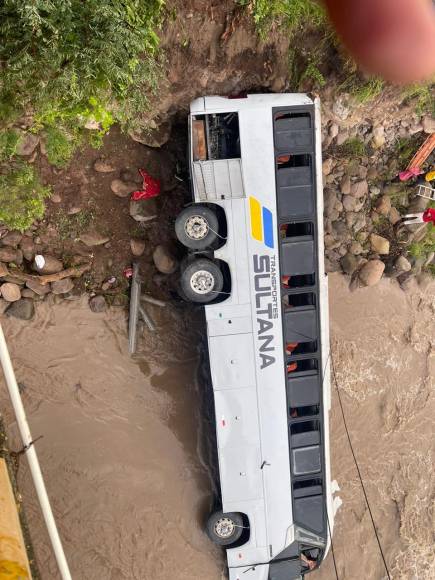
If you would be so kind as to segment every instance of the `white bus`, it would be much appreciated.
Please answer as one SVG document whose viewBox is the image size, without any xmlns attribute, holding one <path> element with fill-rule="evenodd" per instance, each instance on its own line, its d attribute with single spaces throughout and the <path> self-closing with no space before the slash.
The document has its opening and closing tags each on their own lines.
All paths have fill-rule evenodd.
<svg viewBox="0 0 435 580">
<path fill-rule="evenodd" d="M 328 295 L 323 256 L 323 214 L 320 112 L 319 101 L 304 94 L 256 94 L 242 98 L 202 97 L 191 103 L 189 121 L 190 166 L 194 201 L 178 215 L 175 226 L 178 239 L 190 250 L 181 272 L 181 289 L 185 299 L 205 304 L 210 365 L 214 396 L 222 509 L 210 515 L 206 530 L 212 540 L 226 548 L 230 580 L 289 580 L 299 578 L 319 566 L 328 550 L 333 526 L 333 513 L 330 472 L 328 415 L 330 407 Z"/>
</svg>

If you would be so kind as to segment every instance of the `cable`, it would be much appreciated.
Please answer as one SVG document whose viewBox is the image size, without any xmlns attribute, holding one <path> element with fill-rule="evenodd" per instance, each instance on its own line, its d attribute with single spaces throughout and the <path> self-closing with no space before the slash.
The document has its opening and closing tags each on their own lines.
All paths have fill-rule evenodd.
<svg viewBox="0 0 435 580">
<path fill-rule="evenodd" d="M 343 421 L 349 445 L 357 471 L 358 475 L 365 499 L 378 545 L 385 569 L 387 574 L 388 580 L 391 580 L 391 578 L 386 561 L 372 512 L 364 484 L 351 440 L 346 420 L 340 392 L 336 375 L 334 362 L 331 350 L 331 365 L 335 386 L 337 393 Z"/>
<path fill-rule="evenodd" d="M 329 535 L 331 543 L 331 550 L 333 562 L 335 573 L 336 579 L 339 580 L 339 578 L 336 561 L 335 556 L 334 546 L 332 538 L 332 533 L 330 525 L 330 523 L 328 515 L 328 511 L 326 509 L 327 526 L 328 524 Z"/>
</svg>

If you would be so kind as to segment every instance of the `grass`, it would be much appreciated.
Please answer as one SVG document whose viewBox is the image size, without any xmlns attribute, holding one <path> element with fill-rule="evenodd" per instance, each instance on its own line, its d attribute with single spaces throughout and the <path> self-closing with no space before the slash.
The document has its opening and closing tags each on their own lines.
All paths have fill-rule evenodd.
<svg viewBox="0 0 435 580">
<path fill-rule="evenodd" d="M 19 164 L 10 168 L 7 173 L 0 175 L 0 222 L 6 225 L 8 228 L 23 231 L 27 229 L 34 221 L 43 217 L 45 209 L 45 205 L 44 201 L 50 194 L 50 189 L 42 185 L 33 167 L 28 164 Z"/>
<path fill-rule="evenodd" d="M 402 93 L 402 103 L 405 104 L 415 101 L 415 112 L 419 115 L 428 114 L 435 115 L 435 83 L 429 83 L 425 84 L 414 84 L 407 87 Z"/>
<path fill-rule="evenodd" d="M 432 253 L 435 252 L 435 226 L 429 223 L 425 237 L 420 241 L 411 243 L 408 249 L 410 255 L 416 259 L 420 259 L 427 260 Z"/>
<path fill-rule="evenodd" d="M 399 163 L 399 167 L 405 167 L 409 162 L 423 142 L 425 137 L 420 134 L 415 135 L 407 138 L 398 138 L 395 144 L 395 149 L 394 154 Z"/>
<path fill-rule="evenodd" d="M 0 162 L 11 160 L 14 156 L 16 154 L 17 148 L 20 142 L 20 136 L 18 132 L 12 129 L 8 129 L 0 133 Z"/>
<path fill-rule="evenodd" d="M 382 79 L 375 77 L 370 78 L 366 80 L 362 79 L 356 68 L 354 62 L 348 61 L 344 67 L 346 77 L 339 87 L 339 90 L 349 92 L 359 103 L 363 104 L 369 102 L 380 95 L 384 87 L 384 82 Z"/>
<path fill-rule="evenodd" d="M 44 131 L 45 141 L 45 145 L 47 156 L 49 163 L 60 168 L 67 165 L 74 153 L 81 143 L 82 140 L 79 133 L 72 134 L 60 128 L 50 126 Z"/>
<path fill-rule="evenodd" d="M 78 213 L 73 215 L 69 215 L 62 211 L 58 212 L 54 219 L 54 222 L 59 235 L 59 238 L 64 241 L 68 239 L 73 239 L 77 238 L 88 229 L 95 219 L 95 215 L 92 208 L 87 208 L 82 210 Z"/>
<path fill-rule="evenodd" d="M 359 137 L 353 137 L 346 140 L 342 145 L 338 147 L 337 152 L 340 157 L 352 158 L 365 156 L 367 153 L 366 145 Z"/>
<path fill-rule="evenodd" d="M 239 0 L 239 4 L 248 8 L 252 15 L 258 31 L 260 35 L 264 38 L 270 30 L 272 26 L 283 26 L 290 30 L 304 27 L 308 25 L 319 26 L 325 23 L 325 12 L 321 5 L 314 0 Z"/>
</svg>

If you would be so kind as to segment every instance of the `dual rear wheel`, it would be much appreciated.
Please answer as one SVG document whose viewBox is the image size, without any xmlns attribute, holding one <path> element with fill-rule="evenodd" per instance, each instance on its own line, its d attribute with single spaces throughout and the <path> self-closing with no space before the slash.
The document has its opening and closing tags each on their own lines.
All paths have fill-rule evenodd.
<svg viewBox="0 0 435 580">
<path fill-rule="evenodd" d="M 199 204 L 194 204 L 184 209 L 178 216 L 175 223 L 175 231 L 178 239 L 183 245 L 192 250 L 203 251 L 213 249 L 219 237 L 219 223 L 216 213 L 206 206 Z M 213 261 L 207 258 L 202 257 L 188 260 L 181 270 L 180 282 L 182 295 L 188 300 L 199 303 L 206 303 L 215 299 L 223 289 L 224 279 L 220 267 Z"/>
<path fill-rule="evenodd" d="M 207 534 L 214 543 L 221 546 L 229 546 L 233 545 L 241 538 L 244 528 L 245 528 L 242 515 L 236 512 L 226 513 L 220 511 L 212 514 L 209 518 L 206 526 Z"/>
</svg>

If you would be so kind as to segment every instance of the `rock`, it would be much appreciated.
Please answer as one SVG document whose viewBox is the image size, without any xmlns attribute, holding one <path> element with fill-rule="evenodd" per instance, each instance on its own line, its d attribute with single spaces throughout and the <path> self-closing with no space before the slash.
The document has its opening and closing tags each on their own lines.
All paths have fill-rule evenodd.
<svg viewBox="0 0 435 580">
<path fill-rule="evenodd" d="M 336 138 L 336 145 L 339 146 L 343 145 L 347 140 L 349 137 L 349 135 L 347 131 L 340 131 Z M 339 266 L 337 271 L 340 269 Z"/>
<path fill-rule="evenodd" d="M 106 160 L 102 158 L 95 160 L 93 167 L 96 172 L 101 173 L 110 173 L 116 170 L 115 169 L 107 160 Z"/>
<path fill-rule="evenodd" d="M 0 243 L 4 246 L 6 246 L 16 248 L 19 244 L 23 236 L 20 232 L 15 231 L 11 231 L 6 234 L 2 239 L 1 237 Z"/>
<path fill-rule="evenodd" d="M 37 254 L 34 259 L 33 266 L 34 270 L 42 274 L 54 274 L 59 272 L 63 270 L 63 264 L 60 260 L 53 256 L 44 254 L 45 255 Z"/>
<path fill-rule="evenodd" d="M 417 282 L 413 273 L 413 272 L 409 271 L 402 274 L 397 277 L 397 281 L 399 282 L 400 286 L 403 291 L 408 292 L 413 291 L 417 285 Z"/>
<path fill-rule="evenodd" d="M 51 289 L 52 293 L 56 295 L 65 294 L 73 290 L 74 286 L 74 284 L 70 278 L 64 278 L 64 279 L 52 282 L 51 285 Z"/>
<path fill-rule="evenodd" d="M 333 104 L 332 111 L 336 116 L 342 120 L 346 120 L 348 118 L 350 110 L 348 106 L 344 102 L 343 98 L 339 97 L 338 99 L 335 99 Z"/>
<path fill-rule="evenodd" d="M 337 136 L 339 132 L 339 128 L 338 124 L 334 123 L 332 123 L 329 128 L 329 134 L 332 139 L 333 139 Z"/>
<path fill-rule="evenodd" d="M 353 197 L 360 198 L 364 197 L 368 195 L 368 184 L 366 179 L 355 182 L 351 187 L 351 192 L 350 192 Z"/>
<path fill-rule="evenodd" d="M 420 132 L 423 131 L 423 125 L 420 123 L 416 123 L 409 126 L 408 131 L 409 135 L 411 135 L 411 136 Z"/>
<path fill-rule="evenodd" d="M 397 275 L 410 271 L 412 266 L 405 256 L 400 256 L 395 260 L 394 265 L 394 269 Z"/>
<path fill-rule="evenodd" d="M 34 280 L 28 280 L 26 283 L 27 288 L 31 289 L 34 292 L 40 296 L 43 296 L 47 294 L 51 291 L 51 287 L 49 283 L 44 285 L 39 282 L 40 281 Z"/>
<path fill-rule="evenodd" d="M 83 206 L 73 205 L 68 207 L 67 212 L 68 215 L 75 215 L 79 213 L 83 210 Z"/>
<path fill-rule="evenodd" d="M 364 253 L 364 249 L 360 242 L 355 241 L 350 245 L 349 250 L 349 252 L 355 255 L 359 255 L 363 253 Z"/>
<path fill-rule="evenodd" d="M 343 201 L 343 205 L 344 209 L 348 212 L 354 212 L 356 208 L 357 202 L 357 200 L 353 197 L 349 195 L 348 195 L 344 197 Z"/>
<path fill-rule="evenodd" d="M 435 133 L 435 119 L 432 115 L 427 115 L 423 117 L 422 122 L 423 131 L 428 134 L 430 134 Z"/>
<path fill-rule="evenodd" d="M 382 277 L 385 268 L 385 264 L 379 260 L 371 260 L 364 264 L 359 272 L 358 276 L 360 281 L 366 286 L 372 286 L 378 283 Z"/>
<path fill-rule="evenodd" d="M 96 232 L 88 232 L 81 235 L 80 239 L 86 246 L 91 247 L 103 245 L 107 243 L 111 239 L 107 236 L 104 236 Z"/>
<path fill-rule="evenodd" d="M 420 196 L 416 196 L 416 197 L 412 199 L 408 207 L 407 212 L 408 213 L 414 213 L 423 212 L 427 207 L 429 203 L 429 198 L 425 198 Z"/>
<path fill-rule="evenodd" d="M 14 317 L 23 320 L 31 320 L 34 315 L 35 309 L 33 300 L 29 298 L 21 298 L 21 299 L 11 304 L 7 309 L 5 314 L 10 317 Z"/>
<path fill-rule="evenodd" d="M 8 275 L 8 273 L 9 273 L 6 265 L 2 263 L 0 263 L 0 278 Z"/>
<path fill-rule="evenodd" d="M 16 284 L 7 282 L 1 285 L 0 290 L 2 298 L 8 302 L 15 302 L 21 298 L 21 294 L 20 287 Z"/>
<path fill-rule="evenodd" d="M 133 182 L 125 182 L 120 179 L 113 179 L 110 186 L 113 193 L 119 197 L 124 198 L 131 194 L 133 192 L 137 190 L 138 188 L 137 184 Z"/>
<path fill-rule="evenodd" d="M 16 153 L 21 156 L 30 156 L 35 150 L 39 143 L 40 139 L 38 136 L 31 133 L 23 133 L 16 149 Z"/>
<path fill-rule="evenodd" d="M 130 216 L 137 221 L 142 222 L 146 222 L 156 218 L 158 214 L 157 205 L 155 198 L 145 199 L 147 200 L 134 201 L 130 201 L 129 210 Z"/>
<path fill-rule="evenodd" d="M 385 216 L 389 215 L 390 211 L 392 207 L 391 202 L 391 198 L 386 195 L 382 195 L 377 201 L 375 205 L 375 208 L 378 213 Z"/>
<path fill-rule="evenodd" d="M 97 295 L 89 299 L 89 306 L 92 312 L 96 313 L 100 313 L 106 311 L 107 307 L 107 304 L 105 298 L 101 295 Z"/>
<path fill-rule="evenodd" d="M 20 243 L 20 248 L 23 254 L 24 258 L 28 261 L 32 261 L 36 252 L 35 245 L 32 238 L 28 237 L 23 237 Z"/>
<path fill-rule="evenodd" d="M 24 298 L 29 298 L 33 300 L 38 300 L 42 298 L 32 290 L 28 288 L 25 288 L 21 290 L 21 297 Z"/>
<path fill-rule="evenodd" d="M 375 166 L 373 165 L 368 168 L 368 169 L 366 178 L 370 181 L 376 180 L 378 177 L 378 172 Z"/>
<path fill-rule="evenodd" d="M 341 267 L 338 261 L 327 257 L 326 259 L 325 257 L 325 271 L 328 273 L 338 272 L 341 271 Z"/>
<path fill-rule="evenodd" d="M 341 259 L 340 262 L 342 268 L 345 273 L 349 275 L 352 275 L 355 270 L 357 269 L 358 265 L 358 258 L 348 251 Z"/>
<path fill-rule="evenodd" d="M 340 246 L 340 242 L 335 240 L 333 236 L 331 234 L 327 233 L 324 237 L 324 244 L 326 249 L 334 249 Z"/>
<path fill-rule="evenodd" d="M 365 179 L 367 178 L 368 170 L 364 165 L 361 165 L 359 169 L 359 176 L 361 179 Z"/>
<path fill-rule="evenodd" d="M 324 160 L 322 164 L 322 172 L 324 176 L 328 176 L 331 172 L 334 164 L 334 160 L 330 157 L 330 158 Z"/>
<path fill-rule="evenodd" d="M 350 178 L 347 174 L 342 180 L 340 184 L 340 190 L 343 195 L 349 195 L 351 191 L 351 182 Z"/>
<path fill-rule="evenodd" d="M 171 274 L 175 272 L 178 266 L 176 259 L 172 256 L 170 252 L 166 247 L 162 245 L 158 245 L 155 249 L 153 253 L 153 259 L 155 266 L 160 273 L 167 274 Z"/>
<path fill-rule="evenodd" d="M 399 212 L 395 207 L 391 207 L 390 211 L 388 215 L 389 220 L 392 225 L 394 225 L 401 221 L 401 216 Z"/>
<path fill-rule="evenodd" d="M 381 125 L 373 128 L 372 135 L 372 143 L 373 147 L 377 149 L 382 147 L 385 144 L 386 140 L 385 135 L 385 131 L 384 127 Z"/>
<path fill-rule="evenodd" d="M 170 121 L 162 122 L 157 124 L 155 120 L 153 120 L 148 124 L 147 128 L 142 131 L 138 130 L 129 132 L 130 137 L 135 141 L 139 142 L 149 147 L 158 148 L 165 144 L 169 140 L 171 132 L 172 126 Z M 155 129 L 150 131 L 151 130 L 148 128 Z"/>
<path fill-rule="evenodd" d="M 376 234 L 371 234 L 370 238 L 371 246 L 372 250 L 376 253 L 382 255 L 388 255 L 390 250 L 390 242 L 385 238 Z"/>
<path fill-rule="evenodd" d="M 62 199 L 60 195 L 56 193 L 53 193 L 50 197 L 50 201 L 53 203 L 57 204 L 62 202 Z"/>
<path fill-rule="evenodd" d="M 20 255 L 22 260 L 22 253 L 18 250 L 13 248 L 7 247 L 0 247 L 0 262 L 11 263 L 17 263 L 17 265 L 20 261 Z"/>
<path fill-rule="evenodd" d="M 143 183 L 143 179 L 141 175 L 139 174 L 138 170 L 134 170 L 129 168 L 125 168 L 120 171 L 120 178 L 125 182 L 132 182 L 138 185 L 142 184 Z"/>
<path fill-rule="evenodd" d="M 353 229 L 355 233 L 359 232 L 362 229 L 366 227 L 366 218 L 365 214 L 361 213 L 357 215 L 357 218 L 354 224 Z"/>
<path fill-rule="evenodd" d="M 144 253 L 145 247 L 145 242 L 144 240 L 132 238 L 130 241 L 130 245 L 131 251 L 134 256 L 140 256 Z"/>
</svg>

